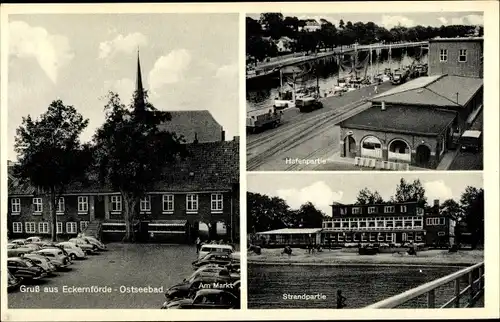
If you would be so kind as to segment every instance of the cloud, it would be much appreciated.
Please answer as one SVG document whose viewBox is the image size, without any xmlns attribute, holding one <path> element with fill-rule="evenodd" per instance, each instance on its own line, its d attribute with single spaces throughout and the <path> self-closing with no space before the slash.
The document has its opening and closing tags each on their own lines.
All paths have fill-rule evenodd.
<svg viewBox="0 0 500 322">
<path fill-rule="evenodd" d="M 133 93 L 135 89 L 135 82 L 131 79 L 127 78 L 123 78 L 115 81 L 109 81 L 105 82 L 104 87 L 106 91 L 112 91 L 118 94 L 120 98 L 121 102 L 127 105 L 131 101 Z"/>
<path fill-rule="evenodd" d="M 165 85 L 179 82 L 184 78 L 184 74 L 190 66 L 192 59 L 191 53 L 185 49 L 178 49 L 172 51 L 166 55 L 159 57 L 156 61 L 153 68 L 149 73 L 148 77 L 149 83 L 149 89 L 153 95 L 158 94 L 158 91 Z"/>
<path fill-rule="evenodd" d="M 54 84 L 57 82 L 59 70 L 70 62 L 74 58 L 74 54 L 70 46 L 68 38 L 61 35 L 50 34 L 47 30 L 41 27 L 34 27 L 22 21 L 14 21 L 9 24 L 9 55 L 15 56 L 21 58 L 34 58 L 45 73 Z"/>
<path fill-rule="evenodd" d="M 451 21 L 451 25 L 483 25 L 484 21 L 483 20 L 483 16 L 481 15 L 467 15 L 462 17 L 452 18 Z"/>
<path fill-rule="evenodd" d="M 424 183 L 423 186 L 425 190 L 427 199 L 431 204 L 433 199 L 439 199 L 441 202 L 447 199 L 453 198 L 453 194 L 451 188 L 446 185 L 443 180 L 438 180 L 436 181 L 429 181 Z"/>
<path fill-rule="evenodd" d="M 440 24 L 447 25 L 448 21 L 445 17 L 439 17 L 438 20 L 442 23 Z"/>
<path fill-rule="evenodd" d="M 299 189 L 283 189 L 277 191 L 277 195 L 281 198 L 287 201 L 289 206 L 294 209 L 298 209 L 303 204 L 307 202 L 311 202 L 318 208 L 323 211 L 328 215 L 330 214 L 330 206 L 332 202 L 341 200 L 343 195 L 343 191 L 333 191 L 328 185 L 321 181 L 319 181 L 309 186 Z"/>
<path fill-rule="evenodd" d="M 99 45 L 99 59 L 105 59 L 111 57 L 119 53 L 131 54 L 136 51 L 139 46 L 143 46 L 147 44 L 147 38 L 142 34 L 137 32 L 135 33 L 131 33 L 125 36 L 121 34 L 117 35 L 114 39 L 107 41 L 101 42 Z"/>
<path fill-rule="evenodd" d="M 383 15 L 382 18 L 381 25 L 388 29 L 390 29 L 396 26 L 400 25 L 404 27 L 411 27 L 415 25 L 414 21 L 404 16 L 395 16 Z"/>
<path fill-rule="evenodd" d="M 238 75 L 238 65 L 236 64 L 231 64 L 229 65 L 224 65 L 220 67 L 216 70 L 215 77 L 217 78 L 221 78 L 225 79 L 226 78 L 230 78 L 234 80 L 236 80 Z"/>
</svg>

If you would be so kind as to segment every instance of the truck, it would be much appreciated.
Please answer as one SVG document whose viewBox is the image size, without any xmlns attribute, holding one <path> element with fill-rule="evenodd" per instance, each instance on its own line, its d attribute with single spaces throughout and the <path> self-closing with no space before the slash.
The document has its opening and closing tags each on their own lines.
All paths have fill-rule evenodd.
<svg viewBox="0 0 500 322">
<path fill-rule="evenodd" d="M 472 151 L 477 152 L 481 151 L 482 147 L 482 132 L 477 130 L 466 130 L 461 136 L 459 140 L 459 142 L 460 150 L 465 151 Z"/>
<path fill-rule="evenodd" d="M 323 105 L 317 98 L 313 97 L 302 97 L 304 98 L 297 99 L 296 102 L 296 107 L 299 108 L 300 112 L 310 112 L 317 109 L 323 108 Z"/>
<path fill-rule="evenodd" d="M 267 128 L 273 128 L 277 127 L 281 123 L 282 111 L 278 111 L 275 106 L 274 107 L 266 108 L 255 110 L 249 111 L 247 112 L 246 125 L 247 130 L 251 133 L 254 133 L 260 130 Z"/>
</svg>

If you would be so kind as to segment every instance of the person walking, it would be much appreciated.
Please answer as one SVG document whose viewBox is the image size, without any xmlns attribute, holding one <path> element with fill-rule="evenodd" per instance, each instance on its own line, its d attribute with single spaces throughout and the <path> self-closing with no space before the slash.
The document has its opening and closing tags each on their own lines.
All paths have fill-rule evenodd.
<svg viewBox="0 0 500 322">
<path fill-rule="evenodd" d="M 198 254 L 201 248 L 201 241 L 200 237 L 197 237 L 196 242 L 195 240 L 196 248 L 196 253 Z"/>
<path fill-rule="evenodd" d="M 375 85 L 374 88 L 374 94 L 378 94 L 378 85 Z"/>
<path fill-rule="evenodd" d="M 338 290 L 337 293 L 337 309 L 340 309 L 345 307 L 346 306 L 345 301 L 346 301 L 346 297 L 343 296 L 341 290 Z"/>
</svg>

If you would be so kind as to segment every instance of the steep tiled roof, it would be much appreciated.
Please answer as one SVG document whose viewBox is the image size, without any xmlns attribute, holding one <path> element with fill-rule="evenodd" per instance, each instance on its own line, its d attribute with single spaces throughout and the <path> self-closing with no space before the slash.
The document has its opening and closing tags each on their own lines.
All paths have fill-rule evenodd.
<svg viewBox="0 0 500 322">
<path fill-rule="evenodd" d="M 154 183 L 150 190 L 154 191 L 177 192 L 225 190 L 231 189 L 232 185 L 239 182 L 239 140 L 227 141 L 192 144 L 186 144 L 188 155 L 183 159 L 179 158 L 177 162 L 166 167 L 164 179 L 160 182 Z M 113 192 L 110 186 L 101 186 L 97 180 L 97 176 L 93 173 L 88 173 L 89 182 L 85 184 L 79 183 L 74 183 L 66 189 L 66 193 L 70 194 L 83 192 L 88 193 L 106 193 Z M 30 195 L 34 193 L 35 189 L 29 185 L 23 184 L 13 176 L 9 168 L 9 178 L 8 187 L 9 195 Z"/>
<path fill-rule="evenodd" d="M 167 111 L 173 116 L 171 120 L 160 125 L 160 129 L 165 130 L 170 132 L 174 132 L 178 135 L 183 135 L 186 143 L 193 143 L 196 134 L 199 143 L 222 141 L 222 126 L 216 121 L 208 110 L 191 110 L 189 111 Z"/>
<path fill-rule="evenodd" d="M 479 78 L 466 77 L 446 75 L 434 75 L 436 76 L 421 77 L 399 86 L 376 96 L 371 100 L 374 102 L 383 102 L 394 104 L 422 105 L 443 107 L 448 106 L 453 106 L 460 107 L 464 106 L 483 85 L 483 80 Z"/>
</svg>

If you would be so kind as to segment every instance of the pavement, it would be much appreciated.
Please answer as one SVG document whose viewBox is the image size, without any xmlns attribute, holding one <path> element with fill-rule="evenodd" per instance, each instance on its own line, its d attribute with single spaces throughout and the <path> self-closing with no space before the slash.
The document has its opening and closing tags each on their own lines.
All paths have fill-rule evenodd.
<svg viewBox="0 0 500 322">
<path fill-rule="evenodd" d="M 8 308 L 79 309 L 159 309 L 164 301 L 164 292 L 170 287 L 179 283 L 193 272 L 191 264 L 196 258 L 196 252 L 194 246 L 190 245 L 138 244 L 127 244 L 113 243 L 108 245 L 109 250 L 96 255 L 90 255 L 86 260 L 74 261 L 70 272 L 57 272 L 58 276 L 46 278 L 32 284 L 30 288 L 18 290 L 8 294 Z M 64 290 L 70 290 L 74 287 L 93 287 L 108 288 L 109 293 L 102 289 L 96 292 L 72 293 L 65 293 Z M 144 293 L 130 293 L 132 287 L 149 287 L 162 292 Z"/>
</svg>

